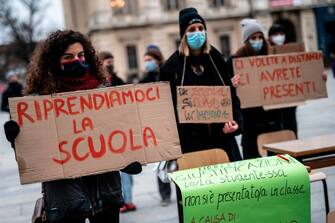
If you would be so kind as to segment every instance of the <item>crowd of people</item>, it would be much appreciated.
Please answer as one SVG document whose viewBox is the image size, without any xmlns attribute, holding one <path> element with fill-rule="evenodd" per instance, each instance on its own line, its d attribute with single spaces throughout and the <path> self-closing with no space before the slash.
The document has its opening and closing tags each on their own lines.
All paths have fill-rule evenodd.
<svg viewBox="0 0 335 223">
<path fill-rule="evenodd" d="M 270 45 L 280 45 L 287 44 L 285 27 L 279 24 L 273 24 L 269 31 L 268 40 L 261 25 L 256 19 L 244 19 L 240 22 L 241 27 L 242 41 L 241 48 L 234 53 L 230 59 L 226 61 L 221 53 L 208 40 L 206 22 L 195 8 L 187 8 L 180 11 L 179 15 L 180 47 L 165 61 L 158 45 L 151 45 L 147 46 L 143 59 L 145 66 L 145 73 L 139 83 L 145 83 L 169 80 L 175 112 L 177 105 L 176 87 L 181 86 L 229 86 L 231 90 L 232 106 L 234 120 L 226 123 L 204 124 L 184 124 L 180 123 L 176 112 L 177 125 L 182 153 L 186 153 L 213 148 L 221 148 L 226 151 L 231 161 L 235 161 L 259 157 L 256 140 L 258 135 L 262 133 L 288 129 L 298 133 L 296 115 L 296 107 L 266 110 L 261 107 L 242 109 L 236 91 L 240 84 L 240 75 L 234 75 L 232 64 L 232 58 L 269 55 L 268 49 Z M 117 74 L 114 68 L 114 55 L 106 51 L 97 53 L 89 39 L 79 32 L 69 30 L 53 32 L 43 41 L 38 46 L 31 60 L 27 73 L 24 90 L 15 77 L 10 77 L 10 84 L 3 97 L 2 110 L 8 112 L 8 97 L 27 95 L 42 95 L 69 91 L 84 90 L 122 85 L 126 83 Z M 136 210 L 136 206 L 132 201 L 133 174 L 139 173 L 142 169 L 138 163 L 132 163 L 120 172 L 116 171 L 72 179 L 57 180 L 42 183 L 46 214 L 48 221 L 53 223 L 84 222 L 87 217 L 91 223 L 112 222 L 119 222 L 119 212 L 124 212 Z M 161 196 L 161 206 L 167 206 L 171 201 L 171 185 L 157 177 L 158 189 Z M 6 137 L 12 144 L 19 132 L 19 128 L 15 122 L 10 121 L 5 124 Z M 235 136 L 242 134 L 242 153 L 241 155 Z"/>
</svg>

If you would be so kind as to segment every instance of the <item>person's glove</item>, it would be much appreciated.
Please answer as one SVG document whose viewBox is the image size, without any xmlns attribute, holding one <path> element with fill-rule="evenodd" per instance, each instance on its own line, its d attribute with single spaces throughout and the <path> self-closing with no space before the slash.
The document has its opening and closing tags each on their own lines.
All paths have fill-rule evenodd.
<svg viewBox="0 0 335 223">
<path fill-rule="evenodd" d="M 4 125 L 4 130 L 6 138 L 11 144 L 12 148 L 15 149 L 15 145 L 14 142 L 20 131 L 20 127 L 19 127 L 18 123 L 12 120 L 8 120 Z"/>
<path fill-rule="evenodd" d="M 142 165 L 138 162 L 137 161 L 132 163 L 131 163 L 127 166 L 124 168 L 119 171 L 121 171 L 128 174 L 132 174 L 133 175 L 138 174 L 142 172 Z"/>
</svg>

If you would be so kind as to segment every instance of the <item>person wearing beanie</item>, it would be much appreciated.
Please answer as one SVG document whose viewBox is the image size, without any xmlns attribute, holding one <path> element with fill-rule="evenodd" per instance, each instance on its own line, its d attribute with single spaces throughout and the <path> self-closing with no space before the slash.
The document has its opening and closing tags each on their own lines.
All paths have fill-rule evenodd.
<svg viewBox="0 0 335 223">
<path fill-rule="evenodd" d="M 102 63 L 102 67 L 106 74 L 106 79 L 105 86 L 110 87 L 115 86 L 124 85 L 125 83 L 122 79 L 118 77 L 114 70 L 114 58 L 113 54 L 107 51 L 103 51 L 98 54 L 99 58 Z M 124 199 L 124 203 L 122 207 L 120 207 L 120 213 L 122 213 L 130 211 L 134 211 L 138 208 L 136 206 L 132 201 L 133 177 L 129 174 L 121 172 L 120 174 L 121 178 L 121 184 L 122 194 Z"/>
<path fill-rule="evenodd" d="M 281 111 L 278 109 L 268 110 L 264 110 L 263 107 L 256 107 L 250 108 L 242 109 L 243 130 L 241 143 L 243 152 L 243 158 L 247 159 L 259 157 L 258 149 L 257 144 L 257 136 L 263 133 L 275 131 L 282 130 L 281 125 Z M 254 19 L 247 18 L 242 20 L 240 24 L 243 46 L 228 60 L 231 79 L 232 83 L 234 87 L 238 87 L 240 83 L 240 75 L 233 75 L 233 69 L 232 62 L 233 58 L 257 56 L 262 55 L 268 55 L 268 44 L 264 37 L 263 29 L 258 21 Z"/>
<path fill-rule="evenodd" d="M 269 52 L 267 52 L 268 48 L 267 43 L 265 39 L 264 34 L 262 27 L 258 21 L 254 19 L 253 19 L 245 18 L 247 19 L 243 19 L 240 23 L 240 28 L 242 36 L 242 41 L 244 45 L 243 47 L 239 49 L 235 55 L 236 56 L 243 56 L 248 55 L 246 56 L 257 55 L 265 55 Z"/>
<path fill-rule="evenodd" d="M 286 31 L 285 27 L 280 24 L 276 24 L 276 23 L 270 27 L 268 35 L 269 37 L 269 41 L 270 45 L 282 45 L 286 43 Z"/>
<path fill-rule="evenodd" d="M 118 77 L 115 71 L 114 66 L 114 57 L 111 53 L 107 51 L 104 51 L 99 53 L 99 58 L 102 63 L 102 66 L 106 74 L 106 81 L 105 85 L 108 87 L 113 86 L 124 85 L 125 83 L 122 79 Z"/>
<path fill-rule="evenodd" d="M 281 111 L 282 121 L 282 125 L 283 129 L 291 130 L 296 134 L 294 135 L 298 136 L 298 128 L 296 115 L 296 111 L 297 107 L 293 105 L 293 107 L 282 108 Z M 280 24 L 276 23 L 274 23 L 270 28 L 268 33 L 270 45 L 274 46 L 275 45 L 283 45 L 287 43 L 286 34 L 286 30 L 284 26 Z"/>
<path fill-rule="evenodd" d="M 143 58 L 145 65 L 145 69 L 144 78 L 139 82 L 142 83 L 146 83 L 155 82 L 159 81 L 160 75 L 160 68 L 161 66 L 164 62 L 164 58 L 158 46 L 152 44 L 147 46 L 146 51 Z M 169 182 L 166 183 L 161 180 L 157 174 L 158 189 L 161 199 L 160 205 L 164 207 L 167 206 L 171 203 L 171 186 Z M 166 161 L 162 161 L 160 162 L 164 162 Z M 158 172 L 158 167 L 157 170 Z"/>
<path fill-rule="evenodd" d="M 145 71 L 144 77 L 140 82 L 140 83 L 144 83 L 155 82 L 159 80 L 159 70 L 160 66 L 164 63 L 164 58 L 158 46 L 154 45 L 151 45 L 147 46 L 146 51 L 144 55 Z"/>
<path fill-rule="evenodd" d="M 179 23 L 181 43 L 177 51 L 172 54 L 169 58 L 162 66 L 160 70 L 160 81 L 170 81 L 171 89 L 175 111 L 177 113 L 177 99 L 176 90 L 177 86 L 232 86 L 230 79 L 227 73 L 227 65 L 223 58 L 222 54 L 216 49 L 210 45 L 207 36 L 207 28 L 205 20 L 200 16 L 195 8 L 184 8 L 179 13 Z M 232 105 L 234 121 L 225 123 L 205 124 L 183 124 L 179 122 L 177 115 L 177 124 L 182 151 L 184 153 L 215 148 L 221 148 L 226 151 L 231 161 L 241 160 L 241 158 L 235 138 L 235 136 L 241 132 L 241 125 L 240 104 L 234 88 L 231 88 Z"/>
</svg>

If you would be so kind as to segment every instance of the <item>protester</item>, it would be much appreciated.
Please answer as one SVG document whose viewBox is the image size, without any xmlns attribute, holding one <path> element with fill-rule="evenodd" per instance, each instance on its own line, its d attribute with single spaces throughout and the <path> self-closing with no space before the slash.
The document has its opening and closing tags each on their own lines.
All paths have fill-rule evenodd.
<svg viewBox="0 0 335 223">
<path fill-rule="evenodd" d="M 125 84 L 125 82 L 120 78 L 117 75 L 114 68 L 114 57 L 110 52 L 104 51 L 99 53 L 99 58 L 102 62 L 102 66 L 106 73 L 106 81 L 105 85 L 108 87 L 112 86 L 116 86 Z"/>
<path fill-rule="evenodd" d="M 8 75 L 8 85 L 5 91 L 3 92 L 2 97 L 1 110 L 7 112 L 9 112 L 9 104 L 8 99 L 11 97 L 19 97 L 23 96 L 23 87 L 21 83 L 19 82 L 18 77 L 17 75 L 12 73 Z"/>
<path fill-rule="evenodd" d="M 102 62 L 102 66 L 106 74 L 106 80 L 105 85 L 108 87 L 123 85 L 126 83 L 120 78 L 119 78 L 114 70 L 114 57 L 110 52 L 104 51 L 99 53 L 99 58 Z M 120 208 L 120 212 L 123 213 L 128 211 L 132 211 L 136 210 L 136 206 L 132 203 L 132 198 L 133 178 L 131 174 L 129 174 L 121 172 L 121 184 L 122 192 L 124 200 L 124 205 Z"/>
<path fill-rule="evenodd" d="M 286 30 L 284 26 L 283 25 L 274 23 L 270 28 L 269 31 L 268 35 L 269 37 L 269 41 L 270 45 L 283 45 L 289 42 L 287 41 L 286 36 Z"/>
<path fill-rule="evenodd" d="M 154 45 L 151 45 L 147 46 L 146 51 L 144 55 L 145 67 L 145 74 L 144 78 L 140 81 L 140 83 L 144 83 L 155 82 L 159 80 L 160 76 L 159 71 L 161 66 L 164 62 L 164 58 L 158 46 Z M 168 183 L 164 183 L 159 177 L 157 177 L 158 187 L 161 198 L 161 206 L 168 206 L 171 202 L 171 187 L 169 181 Z M 164 162 L 163 160 L 161 163 Z"/>
<path fill-rule="evenodd" d="M 74 31 L 69 30 L 65 31 L 58 31 L 51 33 L 47 39 L 40 43 L 33 55 L 29 66 L 24 91 L 25 95 L 43 95 L 69 91 L 93 89 L 99 87 L 105 80 L 100 62 L 90 41 L 80 33 Z M 120 178 L 119 172 L 113 170 L 112 172 L 69 179 L 56 180 L 42 183 L 42 190 L 48 222 L 55 223 L 84 223 L 87 217 L 91 223 L 119 222 L 119 209 L 123 203 L 121 191 Z M 4 126 L 7 139 L 14 145 L 14 141 L 19 132 L 19 127 L 15 121 L 8 121 Z M 133 163 L 122 170 L 129 173 L 137 173 L 141 171 L 141 165 L 138 163 Z"/>
<path fill-rule="evenodd" d="M 164 62 L 164 59 L 162 54 L 158 46 L 154 45 L 151 45 L 147 46 L 146 51 L 144 55 L 145 71 L 144 78 L 139 82 L 141 83 L 145 83 L 154 82 L 158 81 L 160 76 L 159 74 L 159 70 L 161 66 Z"/>
<path fill-rule="evenodd" d="M 282 124 L 282 128 L 285 129 L 291 130 L 296 134 L 294 135 L 298 136 L 298 128 L 296 114 L 296 106 L 291 106 L 293 107 L 289 107 L 280 109 L 281 111 L 282 119 L 281 117 Z M 288 42 L 286 38 L 287 33 L 285 27 L 280 24 L 275 23 L 270 27 L 268 35 L 269 37 L 269 41 L 271 45 L 283 45 L 287 43 L 289 43 Z"/>
<path fill-rule="evenodd" d="M 179 49 L 171 55 L 165 64 L 161 67 L 160 80 L 165 81 L 170 81 L 175 111 L 177 107 L 176 102 L 176 86 L 190 86 L 194 85 L 207 86 L 231 86 L 231 82 L 227 73 L 227 65 L 222 56 L 214 47 L 210 45 L 207 37 L 206 24 L 203 18 L 200 16 L 195 8 L 185 8 L 180 11 L 179 16 L 179 23 L 181 42 Z M 241 160 L 241 158 L 235 138 L 235 136 L 241 132 L 241 127 L 240 104 L 234 88 L 231 88 L 233 113 L 234 121 L 225 123 L 205 124 L 181 124 L 177 118 L 177 123 L 182 151 L 184 153 L 214 148 L 221 148 L 226 151 L 231 161 Z"/>
<path fill-rule="evenodd" d="M 270 132 L 274 131 L 281 130 L 281 113 L 279 109 L 265 111 L 262 107 L 256 107 L 250 108 L 242 109 L 243 119 L 242 148 L 243 148 L 243 158 L 247 159 L 259 157 L 257 145 L 257 136 L 262 133 Z M 233 70 L 231 61 L 233 58 L 266 55 L 268 54 L 268 45 L 266 40 L 265 40 L 261 25 L 254 19 L 243 19 L 240 24 L 241 26 L 242 39 L 244 44 L 232 57 L 230 61 L 231 66 L 230 67 L 231 74 L 233 74 Z M 231 80 L 234 86 L 238 87 L 240 83 L 240 75 L 234 75 Z"/>
</svg>

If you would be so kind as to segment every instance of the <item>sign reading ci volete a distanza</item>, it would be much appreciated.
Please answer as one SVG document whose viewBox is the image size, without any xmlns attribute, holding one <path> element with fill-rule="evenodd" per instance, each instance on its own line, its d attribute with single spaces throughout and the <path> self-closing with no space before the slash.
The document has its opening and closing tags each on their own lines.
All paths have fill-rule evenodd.
<svg viewBox="0 0 335 223">
<path fill-rule="evenodd" d="M 262 222 L 281 223 L 311 223 L 310 188 L 309 176 L 304 165 L 286 154 L 283 159 L 276 156 L 263 158 L 253 159 L 229 163 L 202 167 L 181 171 L 175 172 L 170 175 L 173 180 L 181 191 L 183 215 L 184 223 L 225 223 L 229 222 L 236 223 L 258 223 Z"/>
<path fill-rule="evenodd" d="M 177 104 L 178 118 L 180 123 L 221 123 L 231 121 L 233 120 L 232 105 L 230 89 L 228 86 L 177 86 Z"/>
<path fill-rule="evenodd" d="M 301 102 L 312 99 L 327 97 L 326 85 L 324 80 L 321 78 L 324 70 L 322 52 L 302 52 L 300 53 L 294 53 L 273 55 L 241 58 L 237 58 L 233 60 L 234 72 L 235 75 L 239 74 L 241 77 L 240 84 L 237 88 L 237 94 L 240 99 L 242 108 L 272 105 Z"/>
<path fill-rule="evenodd" d="M 178 135 L 171 96 L 170 87 L 168 83 L 161 82 L 148 84 L 119 86 L 114 88 L 105 88 L 83 91 L 70 92 L 51 95 L 31 96 L 10 99 L 10 109 L 12 117 L 20 126 L 21 131 L 15 142 L 16 148 L 16 154 L 22 184 L 46 181 L 105 172 L 120 169 L 132 162 L 137 161 L 144 163 L 175 159 L 181 155 Z"/>
</svg>

